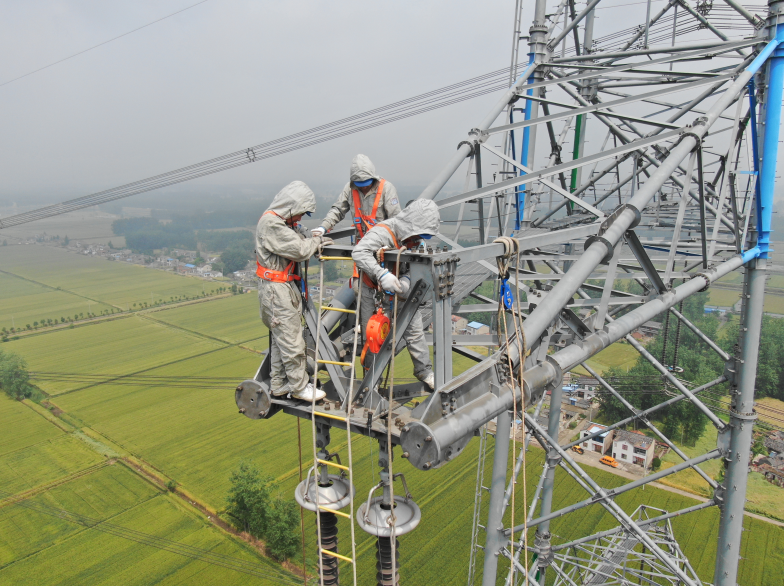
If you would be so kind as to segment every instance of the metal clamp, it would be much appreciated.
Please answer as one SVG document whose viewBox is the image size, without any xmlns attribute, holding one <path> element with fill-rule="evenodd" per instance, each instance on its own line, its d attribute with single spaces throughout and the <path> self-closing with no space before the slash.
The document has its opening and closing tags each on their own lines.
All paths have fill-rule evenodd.
<svg viewBox="0 0 784 586">
<path fill-rule="evenodd" d="M 466 145 L 468 145 L 471 150 L 468 156 L 473 156 L 475 151 L 474 150 L 475 148 L 473 143 L 465 140 L 460 142 L 457 146 L 457 150 L 459 150 L 461 146 Z"/>
</svg>

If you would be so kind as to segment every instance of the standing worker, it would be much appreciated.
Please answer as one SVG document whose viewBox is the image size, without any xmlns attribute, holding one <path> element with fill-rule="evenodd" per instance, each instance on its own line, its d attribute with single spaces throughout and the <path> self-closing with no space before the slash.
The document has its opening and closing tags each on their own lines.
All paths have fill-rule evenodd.
<svg viewBox="0 0 784 586">
<path fill-rule="evenodd" d="M 400 213 L 401 209 L 395 187 L 388 181 L 379 177 L 376 173 L 375 167 L 369 158 L 362 154 L 358 154 L 353 159 L 350 172 L 350 179 L 322 222 L 321 226 L 312 230 L 313 236 L 323 236 L 337 225 L 352 210 L 357 242 L 378 222 L 395 216 Z"/>
<path fill-rule="evenodd" d="M 358 154 L 353 159 L 350 172 L 350 179 L 322 222 L 321 226 L 312 230 L 313 237 L 322 237 L 343 219 L 349 212 L 353 213 L 353 223 L 355 230 L 355 243 L 359 242 L 376 223 L 396 216 L 400 213 L 401 208 L 395 187 L 388 181 L 378 176 L 372 162 L 366 155 Z M 359 284 L 357 268 L 355 264 L 352 283 L 356 295 L 359 291 L 359 287 L 363 286 L 362 299 L 371 299 L 376 289 L 376 284 L 365 277 L 362 285 Z M 363 313 L 364 309 L 360 307 L 360 318 L 363 340 L 365 335 L 365 327 L 373 309 L 371 303 L 370 314 Z"/>
<path fill-rule="evenodd" d="M 387 294 L 396 294 L 405 299 L 408 295 L 411 285 L 410 277 L 406 274 L 397 275 L 379 264 L 377 253 L 383 248 L 387 251 L 386 258 L 390 260 L 396 258 L 396 251 L 402 247 L 413 248 L 419 245 L 422 239 L 428 240 L 437 233 L 440 225 L 440 215 L 437 205 L 431 200 L 418 199 L 411 202 L 398 216 L 382 221 L 367 232 L 359 244 L 355 246 L 352 257 L 357 267 L 370 282 L 374 288 L 378 286 Z M 418 309 L 414 317 L 409 324 L 403 336 L 414 366 L 414 376 L 433 391 L 435 382 L 428 346 L 425 340 L 421 310 Z M 363 290 L 360 312 L 360 318 L 363 332 L 375 308 L 374 290 L 370 290 L 370 295 Z"/>
<path fill-rule="evenodd" d="M 316 211 L 316 201 L 314 193 L 303 181 L 294 181 L 282 189 L 259 220 L 256 231 L 256 255 L 261 319 L 271 332 L 270 356 L 271 378 L 271 393 L 275 396 L 291 395 L 297 399 L 312 401 L 314 389 L 306 371 L 306 347 L 302 332 L 302 313 L 301 278 L 295 273 L 298 263 L 308 260 L 322 244 L 330 244 L 331 240 L 320 237 L 306 238 L 298 224 L 303 215 L 309 215 Z M 325 397 L 324 391 L 316 389 L 316 401 Z"/>
</svg>

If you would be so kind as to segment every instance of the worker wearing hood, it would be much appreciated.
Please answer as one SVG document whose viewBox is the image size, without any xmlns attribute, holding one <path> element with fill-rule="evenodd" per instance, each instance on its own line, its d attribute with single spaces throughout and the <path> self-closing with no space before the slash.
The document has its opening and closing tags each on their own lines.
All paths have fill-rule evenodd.
<svg viewBox="0 0 784 586">
<path fill-rule="evenodd" d="M 347 214 L 352 213 L 352 222 L 356 231 L 356 241 L 360 240 L 376 223 L 395 216 L 402 211 L 395 187 L 388 181 L 378 176 L 371 160 L 363 154 L 358 154 L 353 159 L 350 172 L 350 181 L 344 188 L 337 200 L 332 206 L 320 226 L 312 231 L 314 236 L 322 236 L 334 228 Z M 355 203 L 359 203 L 358 209 Z"/>
<path fill-rule="evenodd" d="M 412 202 L 396 217 L 383 221 L 369 231 L 355 247 L 352 256 L 357 268 L 384 291 L 397 294 L 406 299 L 411 285 L 410 278 L 407 274 L 396 276 L 379 264 L 376 254 L 382 247 L 389 251 L 387 258 L 402 246 L 413 248 L 423 241 L 438 233 L 440 222 L 440 215 L 437 205 L 431 200 L 417 199 Z M 414 366 L 414 376 L 432 389 L 434 388 L 434 375 L 428 347 L 425 340 L 421 310 L 417 311 L 403 335 Z M 368 320 L 375 310 L 374 295 L 375 291 L 363 283 L 363 287 L 360 311 L 360 321 L 364 333 Z"/>
<path fill-rule="evenodd" d="M 261 319 L 271 332 L 270 358 L 271 376 L 271 393 L 276 396 L 291 395 L 296 398 L 308 401 L 312 400 L 314 390 L 306 372 L 306 347 L 302 333 L 302 303 L 300 291 L 301 282 L 297 273 L 297 263 L 308 260 L 320 246 L 331 242 L 320 237 L 308 239 L 297 224 L 303 215 L 309 215 L 316 211 L 316 199 L 311 189 L 302 181 L 294 181 L 282 189 L 275 197 L 271 205 L 259 220 L 256 231 L 256 255 Z M 319 389 L 315 400 L 323 398 L 324 392 Z"/>
</svg>

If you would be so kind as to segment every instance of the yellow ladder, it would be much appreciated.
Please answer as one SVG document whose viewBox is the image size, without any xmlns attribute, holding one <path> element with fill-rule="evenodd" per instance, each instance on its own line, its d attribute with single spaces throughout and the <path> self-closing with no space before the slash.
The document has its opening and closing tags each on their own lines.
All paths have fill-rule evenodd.
<svg viewBox="0 0 784 586">
<path fill-rule="evenodd" d="M 315 478 L 317 483 L 319 466 L 331 466 L 348 473 L 349 479 L 350 512 L 346 513 L 324 507 L 320 504 L 318 487 L 315 492 L 316 496 L 317 532 L 319 557 L 318 563 L 320 584 L 324 586 L 323 568 L 320 556 L 325 555 L 350 563 L 352 568 L 354 586 L 357 586 L 356 552 L 355 529 L 354 525 L 353 462 L 350 414 L 353 397 L 356 357 L 360 329 L 359 308 L 361 303 L 362 287 L 360 287 L 356 306 L 358 310 L 353 310 L 327 306 L 323 305 L 324 277 L 324 262 L 338 260 L 345 261 L 346 257 L 319 255 L 319 308 L 315 338 L 315 350 L 316 366 L 312 381 L 314 392 L 311 406 L 312 440 Z M 350 362 L 329 361 L 319 359 L 319 352 L 322 317 L 323 311 L 335 311 L 355 315 L 354 335 Z M 327 364 L 350 368 L 349 383 L 346 396 L 342 406 L 343 412 L 333 413 L 316 412 L 315 393 L 319 370 L 318 364 Z M 319 457 L 316 439 L 316 416 L 329 419 L 346 422 L 348 467 Z M 322 548 L 321 523 L 321 512 L 332 513 L 349 520 L 351 531 L 351 558 Z"/>
</svg>

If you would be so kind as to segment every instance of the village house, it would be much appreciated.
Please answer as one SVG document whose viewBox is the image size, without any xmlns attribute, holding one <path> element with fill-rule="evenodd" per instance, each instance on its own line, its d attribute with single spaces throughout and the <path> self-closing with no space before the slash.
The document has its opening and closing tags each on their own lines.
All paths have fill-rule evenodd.
<svg viewBox="0 0 784 586">
<path fill-rule="evenodd" d="M 459 334 L 465 332 L 468 321 L 464 318 L 456 315 L 452 315 L 451 320 L 452 334 Z"/>
<path fill-rule="evenodd" d="M 606 426 L 591 422 L 587 429 L 583 430 L 581 433 L 581 438 L 584 438 L 597 432 L 602 432 L 597 436 L 589 440 L 583 441 L 581 444 L 584 449 L 604 454 L 612 447 L 612 433 L 608 431 Z"/>
<path fill-rule="evenodd" d="M 489 326 L 478 322 L 470 322 L 466 324 L 466 333 L 469 335 L 478 335 L 489 334 Z"/>
<path fill-rule="evenodd" d="M 654 458 L 655 441 L 651 438 L 639 432 L 622 430 L 616 430 L 612 446 L 613 457 L 619 461 L 630 462 L 648 468 Z"/>
</svg>

